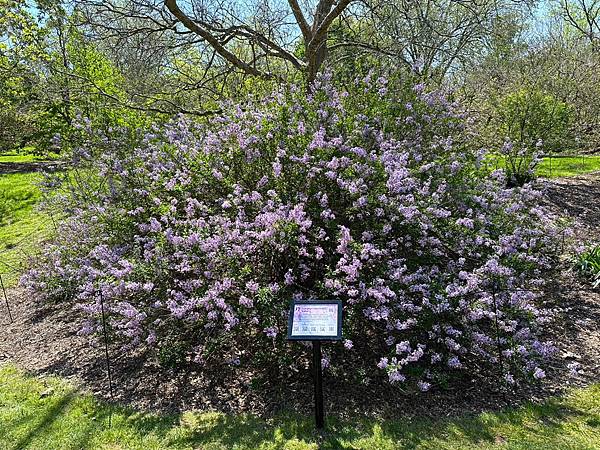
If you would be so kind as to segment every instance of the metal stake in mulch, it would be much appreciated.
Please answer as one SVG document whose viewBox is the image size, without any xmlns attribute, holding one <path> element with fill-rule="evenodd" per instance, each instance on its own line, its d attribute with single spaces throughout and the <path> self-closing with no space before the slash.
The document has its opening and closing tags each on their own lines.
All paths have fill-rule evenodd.
<svg viewBox="0 0 600 450">
<path fill-rule="evenodd" d="M 103 329 L 105 352 L 105 359 L 106 363 L 109 386 L 109 392 L 111 400 L 111 403 L 114 402 L 113 386 L 112 379 L 111 363 L 109 353 L 109 340 L 106 320 L 106 316 L 103 297 L 102 291 L 100 288 L 99 292 L 99 296 L 101 311 Z M 109 415 L 109 429 L 112 425 L 112 403 L 111 405 Z"/>
<path fill-rule="evenodd" d="M 0 274 L 0 284 L 3 294 L 5 302 L 9 317 L 10 321 L 10 323 L 13 323 L 13 319 L 7 294 L 5 288 L 2 277 L 2 274 Z"/>
</svg>

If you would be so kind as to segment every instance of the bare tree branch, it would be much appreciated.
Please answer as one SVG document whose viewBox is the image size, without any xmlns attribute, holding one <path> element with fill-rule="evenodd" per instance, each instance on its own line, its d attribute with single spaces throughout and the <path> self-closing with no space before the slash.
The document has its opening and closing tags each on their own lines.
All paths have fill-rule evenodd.
<svg viewBox="0 0 600 450">
<path fill-rule="evenodd" d="M 312 33 L 309 25 L 306 20 L 298 3 L 297 0 L 287 0 L 291 8 L 297 23 L 302 33 L 305 42 L 309 42 L 312 37 Z"/>
<path fill-rule="evenodd" d="M 265 78 L 274 78 L 273 74 L 263 72 L 249 65 L 224 47 L 215 36 L 205 29 L 200 26 L 185 14 L 178 6 L 176 0 L 165 0 L 165 5 L 169 10 L 186 28 L 202 37 L 204 39 L 225 59 L 233 65 L 239 68 L 248 74 Z"/>
</svg>

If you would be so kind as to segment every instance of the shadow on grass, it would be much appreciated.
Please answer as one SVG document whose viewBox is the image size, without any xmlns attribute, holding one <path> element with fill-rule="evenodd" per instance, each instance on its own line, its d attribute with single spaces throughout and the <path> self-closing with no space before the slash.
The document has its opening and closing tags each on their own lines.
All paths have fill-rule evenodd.
<svg viewBox="0 0 600 450">
<path fill-rule="evenodd" d="M 53 172 L 65 169 L 65 164 L 59 161 L 34 161 L 18 162 L 7 161 L 9 162 L 0 161 L 0 175 L 14 174 L 19 173 L 44 172 Z"/>
<path fill-rule="evenodd" d="M 76 390 L 70 390 L 64 395 L 52 398 L 53 402 L 52 406 L 42 412 L 25 416 L 9 424 L 10 428 L 26 427 L 30 430 L 21 438 L 16 442 L 13 448 L 17 450 L 27 449 L 32 442 L 40 435 L 47 433 L 49 428 L 56 422 L 61 420 L 61 415 L 63 415 L 76 397 Z M 9 433 L 11 430 L 4 430 Z"/>
<path fill-rule="evenodd" d="M 291 443 L 311 445 L 321 449 L 392 448 L 415 449 L 424 444 L 436 446 L 436 442 L 457 442 L 450 448 L 460 448 L 464 445 L 496 444 L 505 437 L 498 435 L 498 427 L 513 427 L 535 435 L 550 443 L 554 441 L 564 433 L 564 424 L 571 420 L 586 421 L 589 426 L 600 423 L 598 416 L 577 408 L 566 406 L 559 398 L 540 405 L 529 404 L 516 410 L 472 417 L 436 420 L 412 418 L 388 420 L 358 418 L 354 421 L 344 421 L 334 418 L 329 418 L 326 432 L 316 432 L 311 418 L 290 414 L 279 416 L 268 421 L 250 415 L 230 416 L 218 413 L 188 413 L 168 419 L 142 416 L 129 421 L 141 433 L 153 433 L 163 436 L 175 427 L 179 427 L 180 432 L 176 438 L 166 440 L 169 446 L 200 448 L 217 445 L 223 448 L 287 448 Z"/>
<path fill-rule="evenodd" d="M 219 449 L 415 449 L 419 448 L 446 449 L 487 448 L 508 442 L 510 448 L 552 449 L 571 448 L 594 448 L 599 441 L 594 438 L 600 430 L 600 385 L 594 385 L 584 390 L 575 391 L 568 397 L 555 397 L 538 404 L 527 403 L 518 407 L 468 416 L 437 418 L 426 418 L 399 414 L 392 419 L 368 418 L 358 412 L 353 419 L 343 419 L 333 416 L 328 417 L 326 431 L 315 431 L 312 416 L 292 412 L 265 419 L 248 414 L 232 415 L 215 412 L 186 412 L 168 415 L 150 414 L 127 407 L 107 404 L 71 388 L 67 383 L 54 378 L 45 380 L 25 375 L 13 368 L 0 368 L 0 448 L 4 450 L 46 449 L 50 450 L 112 448 L 125 449 L 170 448 Z"/>
<path fill-rule="evenodd" d="M 360 449 L 391 448 L 395 449 L 442 448 L 460 449 L 481 446 L 486 447 L 518 438 L 523 447 L 527 442 L 547 442 L 550 448 L 567 448 L 553 443 L 564 441 L 565 424 L 573 423 L 591 428 L 593 434 L 600 426 L 600 415 L 595 407 L 575 406 L 563 398 L 555 398 L 540 404 L 527 404 L 516 409 L 459 418 L 427 419 L 399 417 L 392 420 L 358 417 L 353 420 L 341 420 L 335 417 L 329 417 L 326 431 L 319 432 L 314 429 L 312 418 L 293 413 L 276 416 L 266 420 L 250 415 L 228 415 L 214 412 L 204 413 L 187 412 L 173 415 L 153 415 L 135 411 L 129 408 L 108 405 L 78 393 L 74 390 L 63 390 L 44 399 L 36 392 L 28 391 L 27 383 L 38 383 L 35 378 L 25 378 L 14 395 L 0 392 L 0 414 L 7 406 L 16 411 L 24 405 L 29 408 L 20 418 L 0 422 L 0 447 L 15 450 L 46 448 L 66 448 L 89 449 L 101 447 L 125 449 L 130 448 L 212 448 L 325 449 Z M 27 433 L 14 442 L 2 440 L 17 435 L 25 429 Z M 600 387 L 592 388 L 591 397 L 600 394 Z M 109 416 L 113 424 L 109 428 Z"/>
</svg>

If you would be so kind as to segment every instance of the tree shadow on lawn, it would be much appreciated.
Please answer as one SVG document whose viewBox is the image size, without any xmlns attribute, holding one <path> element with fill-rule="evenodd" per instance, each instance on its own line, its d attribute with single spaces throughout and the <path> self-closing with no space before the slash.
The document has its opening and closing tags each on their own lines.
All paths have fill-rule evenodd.
<svg viewBox="0 0 600 450">
<path fill-rule="evenodd" d="M 65 169 L 65 163 L 58 161 L 33 161 L 29 162 L 0 162 L 0 175 L 4 175 L 20 173 L 40 172 L 44 171 L 49 172 L 53 172 Z"/>
<path fill-rule="evenodd" d="M 75 448 L 79 449 L 108 448 L 237 448 L 241 449 L 272 448 L 356 449 L 391 448 L 415 449 L 421 446 L 428 448 L 464 448 L 474 446 L 488 446 L 500 443 L 538 444 L 537 448 L 561 448 L 560 443 L 569 443 L 565 430 L 572 422 L 592 436 L 600 424 L 600 417 L 593 405 L 554 398 L 540 404 L 529 403 L 517 408 L 471 416 L 437 419 L 399 416 L 393 419 L 356 417 L 351 420 L 332 416 L 328 417 L 326 431 L 315 431 L 312 415 L 279 414 L 265 420 L 250 414 L 229 415 L 215 412 L 196 413 L 190 412 L 169 415 L 138 412 L 131 408 L 112 405 L 97 401 L 72 389 L 53 384 L 53 390 L 47 395 L 39 394 L 46 386 L 35 378 L 16 389 L 0 407 L 0 411 L 7 407 L 14 410 L 8 421 L 0 422 L 0 442 L 9 443 L 8 450 Z M 600 386 L 586 395 L 591 397 L 600 394 Z"/>
<path fill-rule="evenodd" d="M 142 434 L 154 434 L 163 438 L 177 426 L 178 430 L 177 437 L 164 439 L 166 445 L 178 448 L 188 446 L 199 448 L 218 445 L 224 448 L 261 448 L 269 445 L 275 448 L 283 448 L 295 441 L 299 448 L 303 444 L 311 444 L 320 449 L 394 448 L 413 449 L 427 443 L 437 449 L 436 443 L 450 442 L 460 448 L 465 445 L 497 444 L 507 439 L 499 433 L 499 427 L 517 428 L 539 440 L 550 443 L 562 436 L 565 422 L 571 420 L 586 421 L 590 424 L 598 423 L 598 417 L 586 411 L 565 405 L 560 399 L 553 399 L 541 405 L 529 404 L 515 410 L 464 418 L 434 420 L 430 419 L 400 418 L 391 420 L 357 418 L 353 421 L 341 420 L 334 417 L 328 418 L 326 431 L 316 432 L 311 416 L 279 415 L 268 421 L 249 415 L 227 415 L 219 413 L 185 413 L 174 418 L 150 417 L 134 413 L 127 416 L 127 422 Z"/>
<path fill-rule="evenodd" d="M 145 413 L 124 405 L 130 400 L 124 392 L 116 395 L 117 404 L 100 403 L 100 410 L 94 413 L 102 428 L 106 428 L 109 414 L 113 414 L 113 426 L 128 428 L 136 437 L 134 442 L 152 434 L 167 448 L 263 448 L 284 448 L 290 441 L 300 448 L 307 443 L 321 449 L 417 448 L 421 445 L 431 448 L 442 448 L 442 442 L 458 442 L 450 449 L 474 445 L 495 445 L 508 439 L 502 429 L 511 428 L 516 437 L 527 435 L 527 440 L 532 436 L 536 442 L 553 442 L 563 434 L 565 421 L 587 422 L 592 427 L 600 426 L 600 415 L 566 404 L 561 397 L 550 398 L 541 403 L 507 399 L 506 403 L 515 402 L 515 408 L 503 407 L 492 412 L 461 414 L 457 407 L 449 409 L 446 417 L 436 412 L 437 418 L 422 416 L 422 408 L 412 410 L 398 407 L 392 416 L 388 410 L 384 419 L 380 416 L 368 417 L 357 403 L 354 416 L 349 416 L 346 410 L 339 415 L 334 406 L 344 392 L 328 392 L 327 410 L 335 412 L 327 416 L 327 430 L 320 434 L 314 428 L 310 385 L 302 394 L 309 409 L 288 409 L 262 417 L 249 413 L 241 414 L 214 412 Z M 151 391 L 157 402 L 163 401 L 160 383 L 146 386 L 144 379 L 138 379 L 136 383 L 148 391 L 142 394 L 151 397 Z M 448 393 L 433 394 L 423 402 L 425 406 L 439 401 L 442 405 L 447 401 Z M 176 388 L 165 400 L 174 402 L 181 393 Z M 125 382 L 127 375 L 122 374 L 117 383 Z M 98 370 L 103 371 L 102 361 L 98 360 Z M 184 388 L 187 396 L 189 385 Z M 485 388 L 479 395 L 486 395 Z M 365 404 L 365 411 L 372 407 Z M 76 448 L 88 448 L 83 445 Z"/>
<path fill-rule="evenodd" d="M 10 422 L 4 431 L 7 435 L 11 435 L 11 429 L 16 430 L 20 428 L 24 428 L 28 429 L 27 433 L 16 442 L 13 448 L 16 450 L 26 449 L 38 436 L 47 433 L 54 423 L 60 420 L 60 416 L 64 414 L 76 397 L 76 390 L 69 390 L 64 395 L 56 396 L 49 400 L 51 404 L 44 412 L 36 411 L 28 415 L 24 415 L 17 419 Z"/>
</svg>

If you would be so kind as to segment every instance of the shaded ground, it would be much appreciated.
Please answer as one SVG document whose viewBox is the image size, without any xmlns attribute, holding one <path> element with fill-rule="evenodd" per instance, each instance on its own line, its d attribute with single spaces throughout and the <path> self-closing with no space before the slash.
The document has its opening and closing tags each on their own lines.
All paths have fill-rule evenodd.
<svg viewBox="0 0 600 450">
<path fill-rule="evenodd" d="M 560 178 L 547 182 L 547 189 L 546 198 L 547 204 L 556 214 L 575 219 L 574 227 L 577 237 L 586 240 L 600 240 L 600 172 L 594 173 L 564 178 Z"/>
<path fill-rule="evenodd" d="M 45 171 L 50 172 L 60 170 L 64 167 L 64 163 L 57 161 L 32 161 L 30 162 L 0 162 L 0 175 L 3 175 L 17 173 L 21 173 L 40 172 Z"/>
<path fill-rule="evenodd" d="M 584 386 L 600 380 L 600 293 L 592 291 L 571 273 L 566 263 L 555 283 L 555 292 L 543 299 L 546 307 L 554 311 L 555 319 L 548 327 L 547 333 L 555 342 L 560 351 L 551 364 L 544 384 L 510 392 L 500 389 L 501 383 L 494 379 L 479 379 L 455 384 L 446 391 L 438 391 L 416 396 L 376 380 L 363 384 L 341 382 L 331 374 L 325 375 L 327 410 L 348 419 L 360 415 L 390 415 L 401 412 L 403 416 L 446 416 L 492 409 L 521 403 L 527 399 L 539 400 L 562 392 L 570 386 Z M 226 369 L 211 374 L 166 372 L 151 363 L 142 363 L 143 359 L 122 358 L 116 349 L 110 347 L 114 378 L 114 399 L 121 403 L 156 410 L 216 409 L 226 412 L 244 411 L 269 415 L 279 410 L 312 411 L 312 388 L 309 370 L 300 372 L 292 379 L 278 381 L 277 373 L 262 383 L 251 382 L 251 374 L 241 376 Z M 14 322 L 9 323 L 5 305 L 0 305 L 0 361 L 10 361 L 36 374 L 50 373 L 72 378 L 100 397 L 109 398 L 103 347 L 76 335 L 79 324 L 77 312 L 48 308 L 42 309 L 17 289 L 9 292 Z M 557 213 L 575 218 L 574 227 L 578 236 L 600 236 L 600 173 L 566 179 L 559 179 L 547 182 L 546 204 Z M 574 361 L 581 363 L 581 372 L 573 378 L 565 366 Z"/>
</svg>

